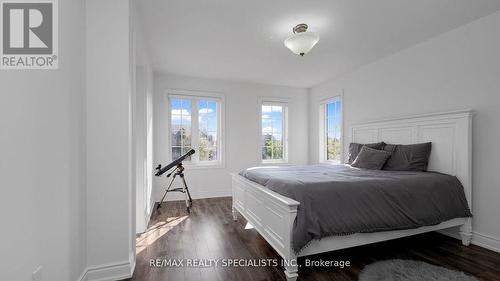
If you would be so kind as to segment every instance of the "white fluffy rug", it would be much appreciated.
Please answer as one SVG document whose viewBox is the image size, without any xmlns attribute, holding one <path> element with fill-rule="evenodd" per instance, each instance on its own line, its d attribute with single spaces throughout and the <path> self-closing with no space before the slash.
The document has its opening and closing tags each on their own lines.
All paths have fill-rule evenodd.
<svg viewBox="0 0 500 281">
<path fill-rule="evenodd" d="M 377 262 L 367 265 L 362 271 L 359 277 L 359 281 L 478 281 L 478 279 L 465 274 L 462 272 L 452 270 L 442 267 L 432 265 L 424 262 L 409 260 L 403 260 L 395 259 L 393 260 L 389 260 Z"/>
</svg>

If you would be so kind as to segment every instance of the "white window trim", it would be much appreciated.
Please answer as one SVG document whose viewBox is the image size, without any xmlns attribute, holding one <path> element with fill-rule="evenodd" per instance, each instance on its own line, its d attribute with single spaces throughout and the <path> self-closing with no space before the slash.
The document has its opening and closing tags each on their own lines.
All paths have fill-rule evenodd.
<svg viewBox="0 0 500 281">
<path fill-rule="evenodd" d="M 288 149 L 288 112 L 289 104 L 288 99 L 268 97 L 261 97 L 259 104 L 259 123 L 260 121 L 259 129 L 260 127 L 259 136 L 259 148 L 258 152 L 260 156 L 260 160 L 262 164 L 289 164 Z M 262 106 L 264 105 L 277 105 L 283 107 L 283 121 L 282 119 L 283 137 L 284 142 L 283 145 L 283 159 L 266 160 L 262 158 Z"/>
<path fill-rule="evenodd" d="M 195 161 L 187 161 L 182 164 L 191 169 L 221 168 L 225 168 L 225 95 L 221 93 L 216 92 L 175 89 L 167 89 L 165 92 L 165 101 L 167 109 L 167 140 L 168 144 L 167 159 L 172 159 L 172 154 L 171 150 L 172 146 L 171 131 L 171 110 L 170 99 L 173 98 L 188 99 L 195 100 L 195 103 L 192 103 L 192 114 L 191 116 L 192 120 L 198 120 L 197 102 L 198 100 L 203 99 L 209 100 L 217 102 L 219 106 L 217 107 L 218 113 L 217 133 L 219 138 L 219 141 L 217 149 L 218 155 L 218 159 L 214 161 L 205 161 L 201 162 L 197 161 L 199 153 L 198 148 L 198 138 L 192 138 L 192 146 L 196 151 L 193 160 Z M 191 129 L 192 133 L 198 131 L 198 121 L 191 123 Z"/>
<path fill-rule="evenodd" d="M 322 163 L 335 164 L 339 164 L 344 163 L 344 126 L 344 109 L 343 92 L 341 94 L 323 99 L 319 103 L 319 162 Z M 326 105 L 340 100 L 341 104 L 341 115 L 342 123 L 341 121 L 340 140 L 340 148 L 341 146 L 340 160 L 328 160 L 327 155 L 327 150 L 326 146 L 327 140 L 327 118 Z"/>
</svg>

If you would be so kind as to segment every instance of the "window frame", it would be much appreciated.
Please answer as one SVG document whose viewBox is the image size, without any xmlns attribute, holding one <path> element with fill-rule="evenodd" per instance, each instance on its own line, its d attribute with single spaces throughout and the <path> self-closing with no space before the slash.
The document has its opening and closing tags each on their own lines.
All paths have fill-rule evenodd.
<svg viewBox="0 0 500 281">
<path fill-rule="evenodd" d="M 288 151 L 288 110 L 289 104 L 287 100 L 272 98 L 261 98 L 259 104 L 260 108 L 259 113 L 260 111 L 259 120 L 260 123 L 259 128 L 260 128 L 259 135 L 259 150 L 260 160 L 261 164 L 289 164 Z M 262 107 L 263 105 L 272 106 L 283 106 L 282 113 L 282 127 L 283 133 L 282 131 L 283 139 L 283 159 L 263 159 L 262 154 L 262 139 L 263 135 L 262 133 L 263 129 L 262 122 L 262 115 L 263 117 Z"/>
<path fill-rule="evenodd" d="M 196 150 L 196 153 L 192 156 L 191 161 L 182 162 L 184 166 L 196 169 L 211 168 L 225 168 L 225 97 L 222 93 L 202 91 L 183 90 L 173 89 L 166 90 L 167 122 L 167 140 L 168 150 L 167 152 L 169 161 L 173 161 L 172 156 L 172 141 L 171 132 L 172 128 L 171 113 L 171 99 L 187 99 L 191 100 L 191 147 Z M 207 161 L 199 161 L 199 122 L 198 101 L 202 100 L 212 101 L 217 103 L 217 136 L 218 140 L 217 149 L 217 160 Z"/>
<path fill-rule="evenodd" d="M 344 164 L 344 150 L 345 152 L 344 143 L 344 105 L 343 92 L 341 94 L 329 97 L 324 99 L 319 102 L 319 163 L 338 164 Z M 340 125 L 340 145 L 341 149 L 340 154 L 340 160 L 328 160 L 328 149 L 327 144 L 328 132 L 327 125 L 328 127 L 327 105 L 336 101 L 340 101 L 341 105 L 340 116 L 341 120 Z"/>
</svg>

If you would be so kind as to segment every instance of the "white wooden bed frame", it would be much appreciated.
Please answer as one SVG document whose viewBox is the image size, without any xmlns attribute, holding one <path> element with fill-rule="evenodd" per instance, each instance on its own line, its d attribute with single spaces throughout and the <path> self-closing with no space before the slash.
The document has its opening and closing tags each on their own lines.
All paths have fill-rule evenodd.
<svg viewBox="0 0 500 281">
<path fill-rule="evenodd" d="M 297 254 L 292 250 L 292 229 L 300 203 L 270 190 L 237 174 L 232 174 L 233 210 L 233 217 L 236 221 L 238 211 L 278 253 L 285 261 L 292 261 L 298 257 L 363 245 L 433 231 L 446 229 L 458 226 L 463 245 L 469 246 L 472 235 L 471 218 L 458 218 L 443 222 L 437 225 L 422 227 L 414 229 L 368 233 L 361 233 L 345 236 L 331 236 L 318 240 L 314 240 Z M 380 141 L 403 144 L 427 142 L 432 142 L 432 149 L 428 169 L 457 176 L 463 185 L 468 203 L 471 210 L 472 194 L 471 167 L 472 110 L 457 111 L 395 118 L 373 121 L 350 126 L 350 133 L 345 142 L 344 151 L 347 151 L 349 142 L 371 143 Z M 287 280 L 296 280 L 298 276 L 298 268 L 294 262 L 284 267 Z"/>
</svg>

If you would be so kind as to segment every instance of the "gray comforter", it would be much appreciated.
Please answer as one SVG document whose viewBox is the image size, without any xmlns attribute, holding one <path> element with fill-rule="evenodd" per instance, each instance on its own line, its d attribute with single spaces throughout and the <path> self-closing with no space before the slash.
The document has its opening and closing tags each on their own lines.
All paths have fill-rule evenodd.
<svg viewBox="0 0 500 281">
<path fill-rule="evenodd" d="M 347 165 L 312 165 L 310 166 L 261 167 L 243 170 L 240 174 L 246 178 L 262 185 L 280 194 L 300 202 L 293 232 L 293 248 L 297 253 L 312 240 L 328 236 L 416 228 L 422 226 L 434 225 L 454 218 L 471 216 L 462 186 L 457 177 L 433 172 L 417 172 L 370 170 L 353 168 Z"/>
</svg>

